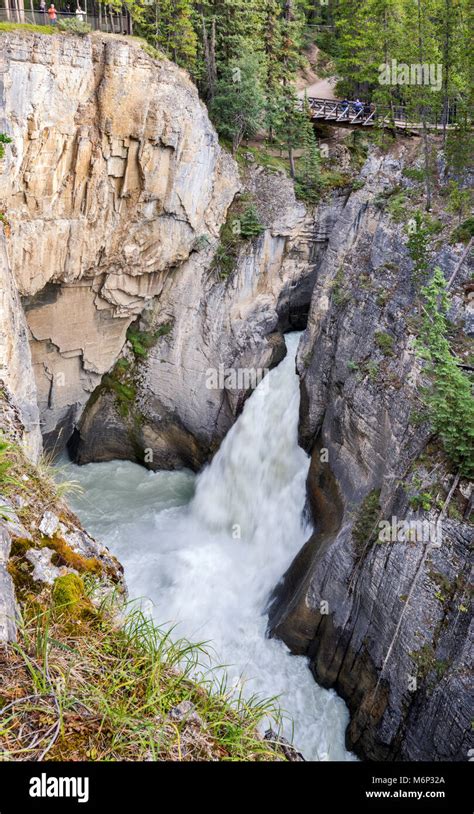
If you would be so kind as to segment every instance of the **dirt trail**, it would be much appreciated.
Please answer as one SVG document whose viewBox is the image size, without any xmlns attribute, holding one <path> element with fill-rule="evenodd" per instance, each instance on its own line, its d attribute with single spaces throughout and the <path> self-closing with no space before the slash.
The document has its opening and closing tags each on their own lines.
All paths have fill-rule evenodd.
<svg viewBox="0 0 474 814">
<path fill-rule="evenodd" d="M 331 99 L 335 99 L 336 98 L 334 90 L 334 86 L 336 81 L 333 77 L 328 79 L 319 79 L 311 84 L 306 86 L 298 91 L 298 96 L 304 96 L 305 91 L 308 96 Z"/>
<path fill-rule="evenodd" d="M 299 76 L 296 83 L 298 96 L 303 97 L 305 93 L 309 96 L 332 99 L 336 98 L 334 88 L 336 81 L 336 77 L 331 77 L 323 78 L 318 75 L 318 61 L 319 49 L 314 44 L 306 54 L 309 64 L 305 71 Z"/>
</svg>

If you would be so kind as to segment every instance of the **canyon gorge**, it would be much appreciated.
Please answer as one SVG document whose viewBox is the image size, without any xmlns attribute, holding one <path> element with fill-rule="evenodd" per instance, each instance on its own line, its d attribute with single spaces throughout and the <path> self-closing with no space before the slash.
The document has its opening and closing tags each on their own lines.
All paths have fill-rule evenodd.
<svg viewBox="0 0 474 814">
<path fill-rule="evenodd" d="M 458 477 L 434 439 L 418 394 L 428 382 L 415 344 L 419 307 L 405 225 L 386 206 L 393 192 L 415 187 L 405 168 L 420 165 L 419 140 L 408 137 L 393 142 L 387 150 L 371 143 L 353 181 L 328 191 L 315 206 L 299 201 L 291 177 L 247 159 L 238 163 L 221 144 L 189 75 L 169 61 L 152 56 L 136 41 L 99 35 L 52 37 L 16 31 L 2 34 L 0 65 L 0 130 L 12 138 L 0 163 L 0 332 L 1 430 L 36 465 L 43 449 L 71 457 L 75 465 L 104 464 L 114 478 L 114 461 L 132 462 L 163 476 L 178 469 L 200 473 L 192 510 L 198 512 L 200 490 L 230 452 L 233 431 L 257 395 L 247 386 L 208 387 L 209 370 L 265 369 L 275 374 L 290 362 L 299 379 L 294 441 L 281 439 L 281 453 L 307 483 L 302 491 L 305 525 L 282 524 L 282 538 L 266 516 L 261 539 L 288 548 L 266 585 L 265 632 L 271 647 L 287 647 L 314 683 L 345 701 L 350 715 L 343 748 L 334 747 L 333 759 L 348 759 L 345 750 L 365 760 L 467 760 L 474 709 L 468 686 L 472 655 L 472 617 L 469 610 L 472 486 L 466 477 Z M 449 242 L 442 232 L 429 242 L 430 267 L 438 266 L 450 282 L 452 330 L 467 344 L 474 330 L 470 259 L 462 242 Z M 15 581 L 5 567 L 12 543 L 31 534 L 14 513 L 2 523 L 0 632 L 4 640 L 15 638 Z M 63 536 L 80 556 L 100 561 L 104 578 L 122 584 L 122 568 L 93 530 L 70 514 L 61 520 Z M 251 201 L 262 227 L 258 236 L 241 240 L 229 275 L 218 273 L 222 231 Z M 373 534 L 378 522 L 392 519 L 442 524 L 442 543 L 399 538 L 382 544 Z M 54 561 L 28 553 L 27 560 L 40 582 L 54 578 Z M 279 411 L 266 448 L 277 455 L 284 414 Z M 285 336 L 299 332 L 294 362 L 288 357 Z M 275 476 L 275 491 L 290 503 L 284 480 Z M 351 162 L 350 149 L 337 144 L 339 161 Z M 277 493 L 261 509 L 277 512 Z M 251 507 L 251 489 L 239 505 Z M 266 569 L 263 556 L 254 567 Z"/>
</svg>

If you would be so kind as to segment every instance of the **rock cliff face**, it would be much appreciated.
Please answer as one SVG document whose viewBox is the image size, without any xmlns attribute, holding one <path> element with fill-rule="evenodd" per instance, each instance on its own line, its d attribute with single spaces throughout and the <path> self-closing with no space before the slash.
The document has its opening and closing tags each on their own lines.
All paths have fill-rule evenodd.
<svg viewBox="0 0 474 814">
<path fill-rule="evenodd" d="M 8 262 L 3 227 L 0 223 L 0 389 L 6 388 L 14 399 L 20 416 L 21 441 L 28 456 L 33 460 L 37 460 L 41 447 L 41 435 L 39 425 L 39 412 L 37 404 L 37 393 L 31 358 L 26 321 L 14 280 Z"/>
<path fill-rule="evenodd" d="M 382 190 L 401 181 L 401 163 L 393 159 L 370 159 L 362 174 L 366 186 L 351 196 L 334 227 L 326 253 L 318 271 L 307 328 L 299 348 L 298 361 L 302 392 L 300 433 L 302 444 L 313 453 L 308 488 L 315 521 L 315 534 L 296 559 L 276 593 L 270 616 L 271 629 L 297 653 L 306 653 L 318 682 L 336 689 L 348 702 L 352 715 L 347 744 L 365 758 L 425 760 L 436 759 L 464 760 L 468 755 L 472 709 L 469 691 L 470 646 L 469 583 L 473 527 L 461 520 L 472 487 L 462 481 L 455 515 L 445 517 L 441 506 L 453 480 L 435 446 L 421 455 L 431 435 L 428 426 L 413 421 L 413 413 L 421 407 L 416 392 L 423 380 L 413 345 L 417 316 L 412 264 L 406 246 L 406 233 L 373 205 Z M 427 521 L 439 526 L 441 546 L 433 545 L 434 539 L 378 542 L 379 521 L 401 521 Z M 462 253 L 461 247 L 435 250 L 433 260 L 450 277 Z M 463 332 L 467 317 L 461 283 L 469 277 L 465 266 L 457 276 L 457 329 Z M 433 494 L 432 512 L 414 511 L 416 495 L 424 491 Z"/>
<path fill-rule="evenodd" d="M 142 317 L 141 324 L 147 335 L 152 336 L 166 330 L 135 368 L 134 395 L 128 410 L 110 387 L 102 387 L 87 408 L 74 441 L 74 455 L 79 463 L 123 457 L 138 460 L 155 469 L 185 466 L 198 470 L 217 447 L 235 420 L 260 371 L 268 370 L 285 355 L 283 331 L 305 327 L 318 259 L 326 244 L 331 225 L 342 205 L 342 197 L 336 198 L 322 206 L 317 222 L 295 198 L 292 184 L 286 177 L 256 170 L 246 180 L 246 188 L 257 204 L 264 231 L 259 238 L 242 247 L 234 270 L 227 280 L 219 280 L 211 270 L 214 247 L 196 253 L 166 282 L 160 295 Z M 228 371 L 236 373 L 226 383 L 222 383 Z"/>
<path fill-rule="evenodd" d="M 121 352 L 127 327 L 153 296 L 160 292 L 168 275 L 189 257 L 198 238 L 205 234 L 211 242 L 216 239 L 227 209 L 239 186 L 235 165 L 220 148 L 205 109 L 187 75 L 170 62 L 152 60 L 136 42 L 100 37 L 46 37 L 23 33 L 2 34 L 0 99 L 1 109 L 0 129 L 8 133 L 14 142 L 7 149 L 0 179 L 0 198 L 12 225 L 8 246 L 12 270 L 27 313 L 44 436 L 65 443 L 89 395 Z"/>
</svg>

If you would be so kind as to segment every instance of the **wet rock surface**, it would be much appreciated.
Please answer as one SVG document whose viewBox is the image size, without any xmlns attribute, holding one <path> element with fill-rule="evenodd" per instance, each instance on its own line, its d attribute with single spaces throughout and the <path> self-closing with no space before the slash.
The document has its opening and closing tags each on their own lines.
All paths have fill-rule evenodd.
<svg viewBox="0 0 474 814">
<path fill-rule="evenodd" d="M 466 760 L 470 742 L 470 721 L 473 711 L 469 675 L 472 664 L 472 623 L 469 610 L 470 552 L 474 535 L 472 525 L 443 515 L 441 506 L 454 478 L 433 450 L 433 460 L 421 466 L 420 456 L 431 437 L 428 425 L 411 420 L 419 406 L 418 389 L 423 380 L 420 362 L 414 350 L 415 291 L 405 232 L 373 206 L 373 198 L 399 175 L 401 168 L 393 159 L 371 159 L 365 169 L 366 187 L 351 196 L 334 228 L 326 254 L 318 270 L 307 329 L 302 338 L 297 362 L 301 380 L 301 443 L 313 453 L 308 488 L 316 531 L 290 568 L 275 595 L 270 617 L 270 629 L 296 652 L 308 655 L 316 679 L 326 687 L 334 687 L 348 703 L 352 715 L 347 734 L 348 746 L 365 758 L 376 760 Z M 379 521 L 392 519 L 440 524 L 440 545 L 410 539 L 381 542 L 377 538 Z M 446 247 L 434 252 L 433 263 L 440 265 L 448 279 L 462 254 L 462 247 Z M 414 509 L 409 497 L 434 482 L 440 497 L 430 510 Z M 460 295 L 459 326 L 465 325 L 465 299 Z M 468 264 L 459 272 L 458 288 L 469 275 Z"/>
</svg>

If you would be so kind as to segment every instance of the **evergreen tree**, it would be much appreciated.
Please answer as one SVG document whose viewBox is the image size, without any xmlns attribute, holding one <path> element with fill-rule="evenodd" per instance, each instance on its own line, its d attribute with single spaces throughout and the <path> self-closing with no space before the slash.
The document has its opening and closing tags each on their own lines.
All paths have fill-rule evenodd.
<svg viewBox="0 0 474 814">
<path fill-rule="evenodd" d="M 472 386 L 468 377 L 461 370 L 450 346 L 447 316 L 449 305 L 445 280 L 441 270 L 437 267 L 430 282 L 422 290 L 424 301 L 423 318 L 418 346 L 419 355 L 427 361 L 427 369 L 432 381 L 431 387 L 424 392 L 424 399 L 428 408 L 430 421 L 441 440 L 447 454 L 458 468 L 461 475 L 467 477 L 474 477 L 474 401 L 472 397 Z"/>
<path fill-rule="evenodd" d="M 127 7 L 135 23 L 135 30 L 147 39 L 152 45 L 178 64 L 194 72 L 197 52 L 197 38 L 193 23 L 193 0 L 150 0 L 146 3 L 142 0 L 127 0 Z M 120 10 L 122 5 L 121 0 L 113 0 L 112 5 Z"/>
<path fill-rule="evenodd" d="M 209 111 L 219 133 L 232 142 L 232 152 L 236 152 L 243 139 L 254 136 L 262 126 L 265 102 L 261 83 L 262 71 L 261 60 L 257 54 L 245 53 L 239 58 L 231 62 L 223 71 L 222 76 L 217 82 L 216 93 Z"/>
<path fill-rule="evenodd" d="M 310 116 L 310 110 L 307 98 L 305 98 L 303 110 L 303 119 L 301 123 L 300 145 L 302 148 L 302 154 L 298 161 L 298 169 L 296 177 L 296 184 L 297 190 L 301 197 L 310 203 L 315 203 L 318 201 L 321 187 L 321 157 L 315 136 L 312 122 Z"/>
</svg>

